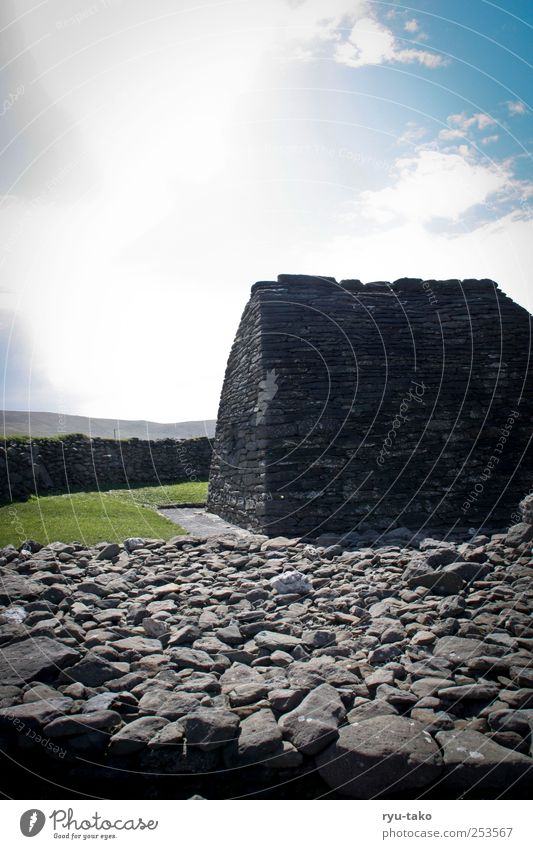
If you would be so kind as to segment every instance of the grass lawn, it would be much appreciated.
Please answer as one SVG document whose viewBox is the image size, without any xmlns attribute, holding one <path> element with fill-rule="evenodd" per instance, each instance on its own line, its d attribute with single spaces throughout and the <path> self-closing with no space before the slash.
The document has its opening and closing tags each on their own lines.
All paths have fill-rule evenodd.
<svg viewBox="0 0 533 849">
<path fill-rule="evenodd" d="M 63 495 L 38 497 L 32 496 L 27 502 L 18 502 L 0 507 L 0 547 L 10 544 L 17 546 L 27 538 L 32 538 L 44 544 L 54 541 L 70 542 L 75 541 L 88 545 L 103 541 L 120 542 L 128 537 L 137 536 L 148 538 L 168 539 L 185 532 L 181 527 L 161 516 L 154 510 L 132 502 L 128 502 L 108 493 L 84 492 Z"/>
<path fill-rule="evenodd" d="M 175 484 L 161 484 L 157 486 L 152 486 L 128 488 L 127 487 L 110 490 L 110 494 L 129 504 L 140 504 L 154 507 L 186 503 L 204 504 L 207 499 L 207 482 L 186 482 Z"/>
</svg>

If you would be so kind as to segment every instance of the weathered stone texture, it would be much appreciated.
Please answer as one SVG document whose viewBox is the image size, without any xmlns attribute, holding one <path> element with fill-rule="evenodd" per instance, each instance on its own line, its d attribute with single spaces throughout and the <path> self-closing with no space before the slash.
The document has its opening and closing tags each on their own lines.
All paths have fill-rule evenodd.
<svg viewBox="0 0 533 849">
<path fill-rule="evenodd" d="M 533 379 L 531 367 L 530 315 L 489 280 L 426 281 L 411 279 L 365 284 L 328 278 L 281 275 L 276 282 L 255 283 L 230 355 L 220 405 L 210 483 L 208 508 L 226 519 L 270 535 L 298 535 L 357 531 L 362 523 L 382 529 L 391 526 L 507 526 L 516 505 L 533 484 L 530 443 Z"/>
<path fill-rule="evenodd" d="M 43 494 L 68 488 L 98 489 L 102 484 L 124 485 L 130 483 L 154 484 L 192 480 L 207 480 L 212 452 L 210 439 L 202 437 L 185 440 L 121 440 L 90 438 L 75 434 L 58 439 L 8 439 L 0 442 L 0 502 L 19 500 L 33 494 Z"/>
</svg>

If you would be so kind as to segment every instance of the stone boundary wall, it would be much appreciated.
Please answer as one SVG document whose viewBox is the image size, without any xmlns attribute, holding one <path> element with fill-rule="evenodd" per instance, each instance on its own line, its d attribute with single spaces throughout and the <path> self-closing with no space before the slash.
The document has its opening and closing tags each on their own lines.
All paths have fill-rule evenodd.
<svg viewBox="0 0 533 849">
<path fill-rule="evenodd" d="M 75 434 L 56 439 L 8 439 L 0 441 L 0 503 L 24 499 L 31 495 L 82 488 L 92 490 L 111 485 L 172 483 L 208 479 L 212 452 L 210 440 L 205 437 L 182 440 L 121 440 L 93 438 Z"/>
<path fill-rule="evenodd" d="M 533 484 L 531 433 L 533 402 L 531 315 L 502 292 L 493 280 L 433 280 L 409 279 L 363 284 L 357 280 L 336 281 L 332 278 L 282 275 L 277 280 L 255 283 L 231 352 L 221 395 L 207 507 L 225 519 L 272 536 L 359 532 L 365 528 L 508 526 L 516 505 Z"/>
</svg>

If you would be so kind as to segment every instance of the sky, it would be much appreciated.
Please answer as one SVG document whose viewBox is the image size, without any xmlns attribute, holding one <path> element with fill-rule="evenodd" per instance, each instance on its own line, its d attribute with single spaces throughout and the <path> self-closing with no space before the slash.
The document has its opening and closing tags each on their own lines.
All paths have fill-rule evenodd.
<svg viewBox="0 0 533 849">
<path fill-rule="evenodd" d="M 331 0 L 1 0 L 0 15 L 0 338 L 3 408 L 173 422 L 215 418 L 228 354 L 252 284 L 285 273 L 303 273 L 373 281 L 407 276 L 439 279 L 489 277 L 516 301 L 533 311 L 531 292 L 533 172 L 531 154 L 533 127 L 531 108 L 533 6 L 529 0 L 412 0 L 408 3 Z"/>
</svg>

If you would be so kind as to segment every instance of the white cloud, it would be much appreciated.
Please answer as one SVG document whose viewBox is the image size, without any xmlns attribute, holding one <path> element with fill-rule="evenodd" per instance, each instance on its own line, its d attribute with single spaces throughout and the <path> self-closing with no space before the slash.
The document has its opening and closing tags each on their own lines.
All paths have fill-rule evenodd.
<svg viewBox="0 0 533 849">
<path fill-rule="evenodd" d="M 487 136 L 481 139 L 481 143 L 484 145 L 487 145 L 498 141 L 499 137 L 497 134 L 492 134 L 494 135 Z"/>
<path fill-rule="evenodd" d="M 507 105 L 508 111 L 510 115 L 524 115 L 527 111 L 527 107 L 523 102 L 519 101 L 508 101 L 506 105 Z"/>
<path fill-rule="evenodd" d="M 401 48 L 391 30 L 384 26 L 375 18 L 367 16 L 356 21 L 347 40 L 337 46 L 334 57 L 337 62 L 355 68 L 392 62 L 407 63 L 418 63 L 430 68 L 435 68 L 447 64 L 446 60 L 439 54 L 415 48 Z"/>
<path fill-rule="evenodd" d="M 509 172 L 491 165 L 483 165 L 471 162 L 458 153 L 446 153 L 435 150 L 421 149 L 415 157 L 402 159 L 396 163 L 396 179 L 393 185 L 377 191 L 366 191 L 361 194 L 359 210 L 365 216 L 375 221 L 384 223 L 402 219 L 414 222 L 427 223 L 436 217 L 458 221 L 465 212 L 487 200 L 490 196 L 503 191 L 510 183 Z"/>
<path fill-rule="evenodd" d="M 414 122 L 407 122 L 406 129 L 402 135 L 398 139 L 398 143 L 413 144 L 420 141 L 427 135 L 428 131 L 425 127 L 418 125 Z"/>
<path fill-rule="evenodd" d="M 518 303 L 533 311 L 533 291 L 530 280 L 531 252 L 531 223 L 511 214 L 493 222 L 488 222 L 471 231 L 452 235 L 432 232 L 418 221 L 406 221 L 388 229 L 376 228 L 373 233 L 362 232 L 358 223 L 353 228 L 354 235 L 339 236 L 327 245 L 317 243 L 312 253 L 307 254 L 304 269 L 315 274 L 317 268 L 326 269 L 325 274 L 335 275 L 338 279 L 354 277 L 364 280 L 393 280 L 402 276 L 432 279 L 490 278 L 497 281 L 502 289 Z"/>
<path fill-rule="evenodd" d="M 397 50 L 394 57 L 394 61 L 405 63 L 412 63 L 416 62 L 430 68 L 442 67 L 448 64 L 448 60 L 437 53 L 413 48 Z"/>
<path fill-rule="evenodd" d="M 370 6 L 368 0 L 330 0 L 326 3 L 322 0 L 298 0 L 294 2 L 282 3 L 281 13 L 283 22 L 287 28 L 287 34 L 295 38 L 307 40 L 327 40 L 338 39 L 337 29 L 346 21 L 347 25 L 351 25 L 360 17 L 367 14 Z"/>
<path fill-rule="evenodd" d="M 477 127 L 478 130 L 483 130 L 498 123 L 492 117 L 485 113 L 476 113 L 468 117 L 465 112 L 456 114 L 449 115 L 447 119 L 448 123 L 457 127 L 464 132 L 473 127 Z"/>
<path fill-rule="evenodd" d="M 416 33 L 419 29 L 419 22 L 414 18 L 405 22 L 404 26 L 404 30 L 411 33 Z"/>
<path fill-rule="evenodd" d="M 375 20 L 369 17 L 365 17 L 356 22 L 352 29 L 348 41 L 338 47 L 335 56 L 336 60 L 351 67 L 361 67 L 367 65 L 373 65 L 392 60 L 395 52 L 395 40 L 391 31 L 381 25 Z"/>
<path fill-rule="evenodd" d="M 457 129 L 444 129 L 439 132 L 439 138 L 446 141 L 451 141 L 459 139 L 464 139 L 464 131 Z"/>
</svg>

